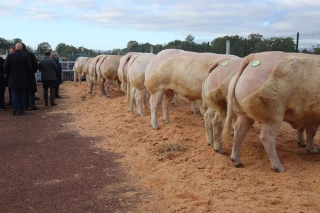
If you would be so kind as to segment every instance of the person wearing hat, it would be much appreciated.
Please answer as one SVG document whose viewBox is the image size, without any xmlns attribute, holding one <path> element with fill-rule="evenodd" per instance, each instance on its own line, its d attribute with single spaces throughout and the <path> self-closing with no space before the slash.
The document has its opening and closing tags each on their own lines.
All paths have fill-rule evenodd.
<svg viewBox="0 0 320 213">
<path fill-rule="evenodd" d="M 56 81 L 55 90 L 55 98 L 61 98 L 61 96 L 59 94 L 59 86 L 62 82 L 62 67 L 60 62 L 59 61 L 59 55 L 57 51 L 53 51 L 51 54 L 52 57 L 55 61 L 57 65 L 58 69 L 58 71 L 56 73 L 56 77 L 57 77 Z"/>
</svg>

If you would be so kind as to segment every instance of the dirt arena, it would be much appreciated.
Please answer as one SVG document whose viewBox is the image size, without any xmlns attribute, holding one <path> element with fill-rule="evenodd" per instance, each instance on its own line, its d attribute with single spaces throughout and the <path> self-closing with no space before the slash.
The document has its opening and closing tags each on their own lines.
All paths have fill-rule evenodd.
<svg viewBox="0 0 320 213">
<path fill-rule="evenodd" d="M 178 106 L 170 108 L 171 124 L 165 124 L 162 119 L 162 113 L 160 109 L 158 115 L 160 130 L 155 130 L 150 127 L 150 109 L 145 110 L 147 116 L 141 117 L 136 113 L 129 113 L 124 93 L 112 87 L 112 99 L 101 96 L 98 89 L 88 95 L 88 88 L 85 83 L 73 85 L 70 81 L 61 85 L 69 97 L 63 100 L 68 107 L 58 113 L 71 114 L 75 118 L 74 122 L 68 124 L 69 128 L 78 130 L 82 136 L 102 138 L 95 146 L 101 149 L 118 153 L 125 157 L 119 160 L 127 169 L 137 187 L 143 191 L 137 212 L 302 212 L 320 212 L 320 178 L 318 174 L 320 170 L 319 155 L 310 154 L 304 149 L 297 146 L 295 131 L 289 125 L 284 124 L 277 139 L 277 149 L 279 157 L 287 171 L 283 173 L 277 173 L 271 170 L 269 160 L 259 138 L 260 124 L 255 124 L 243 143 L 241 157 L 244 168 L 235 168 L 229 158 L 232 146 L 231 142 L 223 144 L 228 154 L 224 156 L 213 151 L 211 147 L 206 145 L 205 131 L 203 117 L 198 114 L 191 114 L 189 102 L 178 96 Z M 319 135 L 317 135 L 315 141 L 316 147 L 319 151 Z M 134 193 L 129 193 L 125 196 L 134 196 Z"/>
</svg>

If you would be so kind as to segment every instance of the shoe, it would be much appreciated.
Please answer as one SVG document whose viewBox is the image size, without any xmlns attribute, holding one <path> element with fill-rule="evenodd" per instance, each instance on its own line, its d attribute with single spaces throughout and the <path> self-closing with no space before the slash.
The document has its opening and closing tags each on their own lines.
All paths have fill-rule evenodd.
<svg viewBox="0 0 320 213">
<path fill-rule="evenodd" d="M 59 104 L 53 103 L 51 103 L 50 106 L 57 106 Z"/>
<path fill-rule="evenodd" d="M 31 106 L 29 110 L 37 110 L 39 109 L 35 106 L 32 107 Z"/>
<path fill-rule="evenodd" d="M 15 111 L 13 111 L 12 115 L 16 116 L 20 115 L 20 113 Z"/>
<path fill-rule="evenodd" d="M 62 97 L 59 95 L 57 96 L 55 96 L 55 98 L 60 99 Z"/>
<path fill-rule="evenodd" d="M 35 96 L 35 100 L 40 100 L 40 98 L 36 97 Z"/>
<path fill-rule="evenodd" d="M 45 106 L 48 106 L 48 103 L 45 103 Z"/>
</svg>

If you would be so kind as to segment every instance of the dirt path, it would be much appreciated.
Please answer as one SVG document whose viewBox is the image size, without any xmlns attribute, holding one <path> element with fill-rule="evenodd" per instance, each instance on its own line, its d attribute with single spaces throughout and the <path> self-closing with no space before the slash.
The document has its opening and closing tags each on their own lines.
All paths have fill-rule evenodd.
<svg viewBox="0 0 320 213">
<path fill-rule="evenodd" d="M 139 191 L 130 183 L 131 179 L 126 173 L 124 168 L 117 160 L 123 156 L 99 149 L 94 145 L 101 138 L 80 136 L 77 132 L 68 127 L 68 123 L 74 121 L 71 115 L 58 113 L 66 107 L 65 102 L 68 98 L 66 92 L 62 89 L 63 98 L 56 101 L 60 104 L 56 107 L 44 107 L 42 95 L 38 94 L 41 100 L 37 101 L 38 111 L 29 111 L 23 116 L 11 116 L 12 106 L 5 111 L 0 113 L 0 200 L 0 213 L 35 213 L 90 212 L 94 213 L 117 212 L 129 212 L 134 210 L 139 198 Z M 123 196 L 126 194 L 132 194 L 132 196 Z"/>
</svg>

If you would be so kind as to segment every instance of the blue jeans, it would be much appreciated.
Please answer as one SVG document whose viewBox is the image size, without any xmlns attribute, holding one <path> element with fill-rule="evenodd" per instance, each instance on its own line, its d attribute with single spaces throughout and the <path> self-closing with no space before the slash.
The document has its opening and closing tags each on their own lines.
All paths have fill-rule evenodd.
<svg viewBox="0 0 320 213">
<path fill-rule="evenodd" d="M 11 89 L 12 97 L 13 106 L 13 110 L 16 112 L 20 112 L 20 113 L 24 112 L 25 108 L 25 89 Z"/>
</svg>

